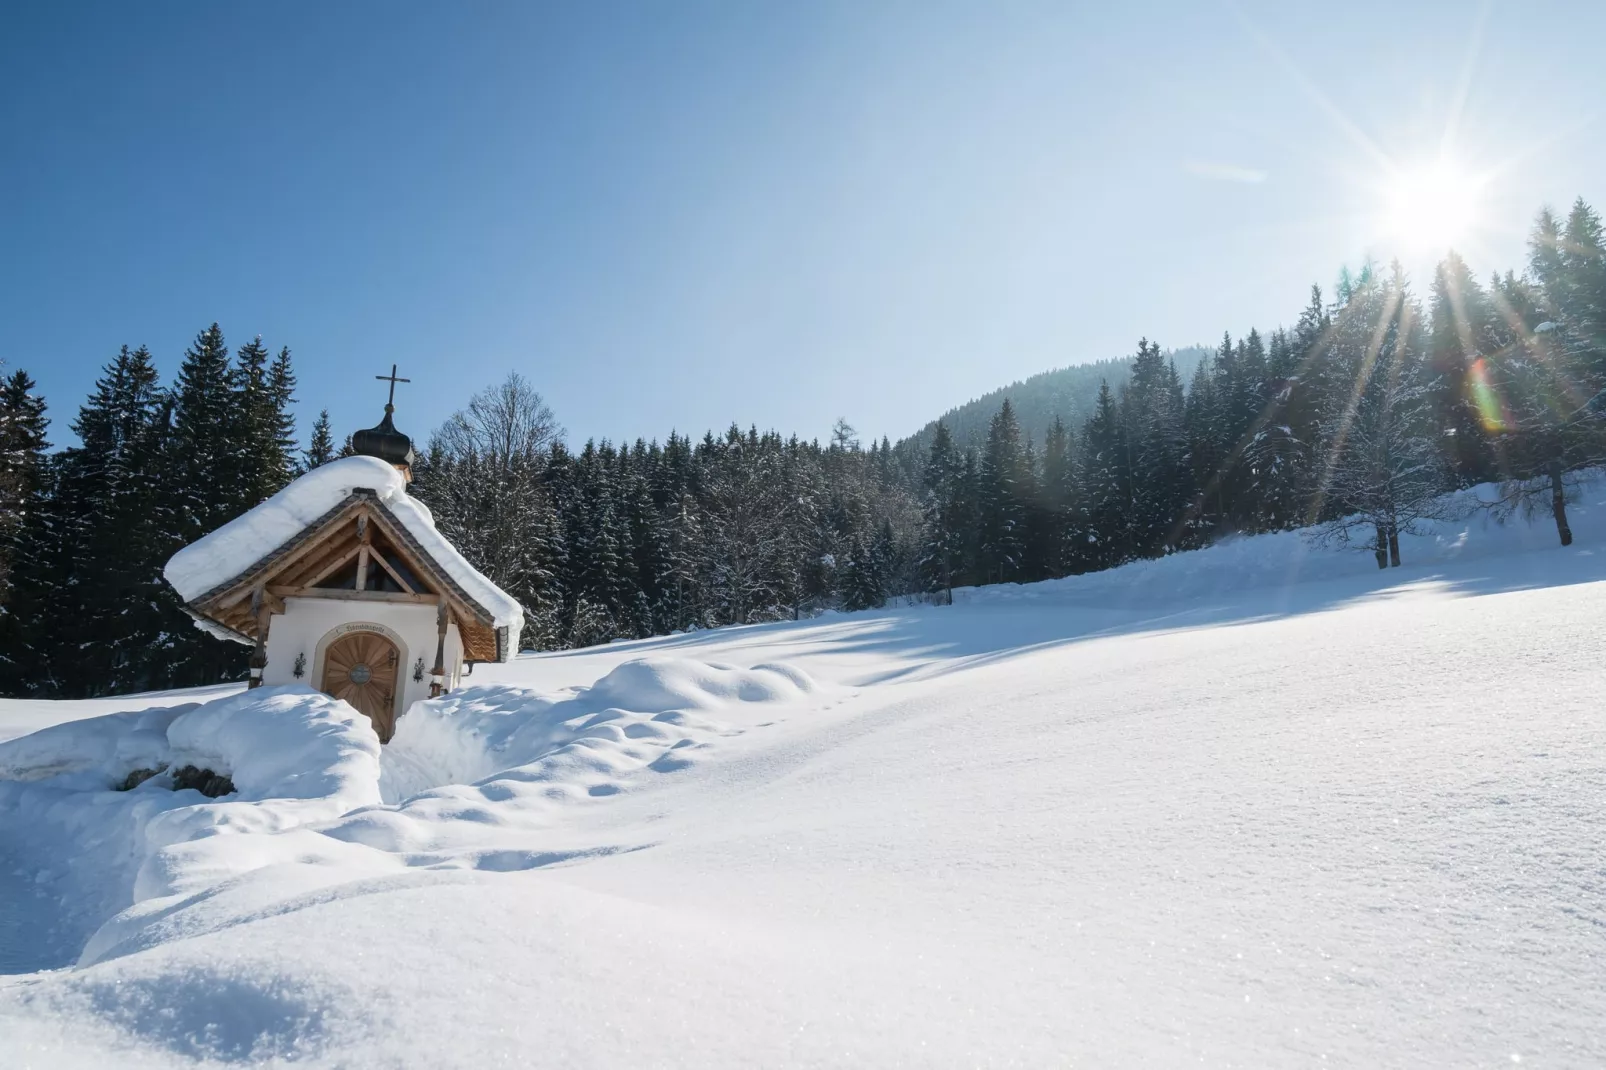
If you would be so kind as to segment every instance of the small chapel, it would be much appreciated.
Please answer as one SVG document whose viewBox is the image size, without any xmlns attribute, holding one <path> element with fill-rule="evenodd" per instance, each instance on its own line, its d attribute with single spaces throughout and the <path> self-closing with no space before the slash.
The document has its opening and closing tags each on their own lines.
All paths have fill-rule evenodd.
<svg viewBox="0 0 1606 1070">
<path fill-rule="evenodd" d="M 370 719 L 382 743 L 391 740 L 398 719 L 414 702 L 448 693 L 475 662 L 505 662 L 515 651 L 523 620 L 519 604 L 482 575 L 437 531 L 427 507 L 407 493 L 415 457 L 413 442 L 394 425 L 396 372 L 393 367 L 384 415 L 377 425 L 351 435 L 352 454 L 313 469 L 258 506 L 178 552 L 163 571 L 198 625 L 219 638 L 250 644 L 249 686 L 306 684 L 349 703 Z"/>
</svg>

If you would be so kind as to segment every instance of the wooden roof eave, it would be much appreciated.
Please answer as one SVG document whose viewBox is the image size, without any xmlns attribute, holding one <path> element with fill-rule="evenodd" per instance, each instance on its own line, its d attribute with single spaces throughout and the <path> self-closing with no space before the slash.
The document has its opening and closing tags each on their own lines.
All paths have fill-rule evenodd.
<svg viewBox="0 0 1606 1070">
<path fill-rule="evenodd" d="M 250 597 L 252 591 L 259 583 L 265 585 L 269 575 L 289 566 L 317 549 L 326 537 L 348 519 L 354 519 L 365 501 L 354 492 L 292 538 L 254 563 L 242 573 L 216 586 L 188 603 L 190 607 L 212 618 Z"/>
<path fill-rule="evenodd" d="M 455 616 L 465 645 L 470 643 L 470 633 L 484 629 L 494 647 L 496 631 L 493 614 L 473 600 L 445 570 L 439 567 L 418 541 L 369 488 L 354 488 L 353 492 L 302 531 L 232 579 L 218 585 L 186 605 L 187 611 L 205 618 L 235 634 L 255 639 L 256 621 L 249 607 L 252 593 L 258 586 L 267 587 L 272 580 L 324 546 L 345 525 L 366 510 L 415 574 L 435 587 Z M 474 636 L 476 648 L 485 642 L 480 636 Z"/>
</svg>

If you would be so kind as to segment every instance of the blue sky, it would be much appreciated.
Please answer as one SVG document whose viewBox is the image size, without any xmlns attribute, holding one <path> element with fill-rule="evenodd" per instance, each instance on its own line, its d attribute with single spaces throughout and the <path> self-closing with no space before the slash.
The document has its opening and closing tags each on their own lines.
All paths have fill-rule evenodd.
<svg viewBox="0 0 1606 1070">
<path fill-rule="evenodd" d="M 290 345 L 298 362 L 303 427 L 325 405 L 342 433 L 373 422 L 384 399 L 373 374 L 402 366 L 397 422 L 419 438 L 477 390 L 518 369 L 545 393 L 573 438 L 653 436 L 749 423 L 822 437 L 840 414 L 867 435 L 901 437 L 951 405 L 1041 369 L 1130 352 L 1141 335 L 1172 347 L 1292 320 L 1313 281 L 1329 284 L 1341 264 L 1404 252 L 1418 275 L 1432 259 L 1380 225 L 1391 171 L 1433 157 L 1447 139 L 1466 168 L 1486 176 L 1478 226 L 1460 243 L 1479 272 L 1519 265 L 1533 211 L 1581 196 L 1606 209 L 1605 3 L 1241 3 L 377 4 L 6 4 L 0 19 L 0 357 L 34 374 L 63 425 L 120 344 L 148 344 L 169 374 L 194 333 L 216 319 L 231 341 Z"/>
</svg>

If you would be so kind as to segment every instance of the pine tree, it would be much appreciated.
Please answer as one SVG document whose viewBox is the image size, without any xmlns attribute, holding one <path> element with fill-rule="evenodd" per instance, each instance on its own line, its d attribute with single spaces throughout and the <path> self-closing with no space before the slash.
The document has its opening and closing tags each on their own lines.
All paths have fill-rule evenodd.
<svg viewBox="0 0 1606 1070">
<path fill-rule="evenodd" d="M 1263 339 L 1257 330 L 1252 329 L 1238 344 L 1234 357 L 1234 374 L 1230 395 L 1226 400 L 1228 409 L 1225 442 L 1227 449 L 1227 499 L 1231 503 L 1227 520 L 1237 530 L 1257 531 L 1259 504 L 1252 492 L 1254 481 L 1246 459 L 1249 446 L 1264 427 L 1267 397 L 1267 362 Z"/>
<path fill-rule="evenodd" d="M 71 530 L 70 519 L 61 513 L 57 491 L 59 461 L 48 455 L 42 458 L 32 495 L 23 501 L 19 522 L 7 549 L 12 571 L 5 604 L 0 607 L 0 694 L 13 697 L 57 697 L 63 693 L 54 672 L 66 667 L 56 663 L 67 590 L 71 581 L 72 547 L 65 535 Z"/>
<path fill-rule="evenodd" d="M 1503 479 L 1501 499 L 1496 511 L 1502 518 L 1520 510 L 1526 516 L 1545 508 L 1551 513 L 1561 546 L 1571 545 L 1572 534 L 1566 511 L 1569 473 L 1598 462 L 1601 456 L 1597 421 L 1591 417 L 1588 401 L 1599 381 L 1570 359 L 1566 343 L 1558 338 L 1541 288 L 1508 272 L 1507 277 L 1494 279 L 1487 293 L 1498 314 L 1490 321 L 1487 353 L 1468 370 L 1469 401 L 1486 433 Z"/>
<path fill-rule="evenodd" d="M 335 456 L 335 450 L 328 411 L 326 408 L 321 410 L 318 418 L 313 427 L 307 450 L 303 453 L 302 465 L 303 471 L 309 471 L 333 460 Z"/>
<path fill-rule="evenodd" d="M 1397 264 L 1389 279 L 1368 275 L 1349 289 L 1349 299 L 1338 316 L 1328 355 L 1330 373 L 1354 384 L 1344 405 L 1334 404 L 1325 417 L 1322 440 L 1326 460 L 1322 489 L 1328 503 L 1321 537 L 1341 543 L 1360 541 L 1374 552 L 1380 568 L 1400 564 L 1399 535 L 1420 532 L 1424 521 L 1449 518 L 1454 505 L 1442 496 L 1449 487 L 1449 476 L 1435 433 L 1432 386 L 1420 313 Z"/>
<path fill-rule="evenodd" d="M 867 543 L 863 536 L 855 534 L 852 539 L 842 575 L 842 597 L 844 608 L 855 611 L 883 606 L 886 599 L 881 572 L 882 564 L 878 559 L 873 545 Z"/>
<path fill-rule="evenodd" d="M 296 423 L 292 410 L 297 382 L 292 368 L 290 350 L 282 347 L 267 371 L 267 394 L 272 408 L 266 412 L 267 427 L 264 439 L 264 454 L 260 467 L 263 477 L 263 498 L 281 489 L 298 475 Z"/>
<path fill-rule="evenodd" d="M 1189 504 L 1194 500 L 1194 486 L 1188 460 L 1181 385 L 1175 368 L 1166 361 L 1157 344 L 1141 341 L 1131 380 L 1121 397 L 1120 420 L 1131 477 L 1128 505 L 1128 528 L 1135 552 L 1143 556 L 1159 556 L 1181 546 Z"/>
<path fill-rule="evenodd" d="M 216 323 L 200 333 L 185 354 L 174 393 L 173 429 L 167 474 L 162 484 L 168 492 L 167 511 L 174 528 L 168 533 L 181 547 L 197 540 L 242 512 L 247 496 L 238 482 L 243 478 L 235 379 L 221 329 Z M 258 349 L 265 362 L 267 351 Z"/>
<path fill-rule="evenodd" d="M 1594 209 L 1580 198 L 1570 210 L 1563 235 L 1562 260 L 1565 282 L 1560 288 L 1562 299 L 1557 303 L 1565 318 L 1564 329 L 1571 360 L 1597 382 L 1606 378 L 1606 240 L 1601 219 Z M 1598 418 L 1606 409 L 1606 397 L 1597 391 L 1591 398 L 1590 410 Z"/>
<path fill-rule="evenodd" d="M 36 693 L 67 697 L 208 682 L 219 677 L 194 674 L 186 656 L 203 638 L 182 614 L 176 596 L 160 577 L 161 566 L 177 547 L 164 525 L 162 477 L 169 406 L 148 351 L 123 348 L 106 370 L 72 427 L 81 441 L 55 460 L 50 497 L 32 534 L 51 543 L 33 547 L 30 583 L 39 587 L 24 598 L 41 617 L 27 630 L 37 649 L 26 656 L 28 688 Z M 228 660 L 229 651 L 210 651 L 216 672 L 243 667 L 243 656 Z"/>
<path fill-rule="evenodd" d="M 669 560 L 663 594 L 670 608 L 669 616 L 671 630 L 686 630 L 708 626 L 704 593 L 704 538 L 696 502 L 690 491 L 682 491 L 667 521 Z"/>
<path fill-rule="evenodd" d="M 28 510 L 37 500 L 43 474 L 42 469 L 49 444 L 46 440 L 48 424 L 44 399 L 36 394 L 34 382 L 25 371 L 18 370 L 6 379 L 0 389 L 0 606 L 8 601 L 12 558 Z"/>
<path fill-rule="evenodd" d="M 1429 310 L 1430 367 L 1432 402 L 1438 423 L 1444 430 L 1443 441 L 1447 465 L 1456 483 L 1464 485 L 1486 482 L 1496 475 L 1493 453 L 1488 434 L 1493 425 L 1485 423 L 1476 406 L 1479 382 L 1487 380 L 1490 357 L 1499 347 L 1495 312 L 1484 290 L 1471 275 L 1464 261 L 1453 251 L 1436 267 Z"/>
<path fill-rule="evenodd" d="M 1101 387 L 1093 413 L 1084 428 L 1083 462 L 1080 495 L 1085 513 L 1085 526 L 1082 537 L 1085 559 L 1091 569 L 1110 568 L 1130 560 L 1132 553 L 1131 521 L 1132 513 L 1131 469 L 1127 462 L 1127 452 L 1121 419 L 1109 387 L 1106 382 Z"/>
<path fill-rule="evenodd" d="M 919 556 L 919 570 L 926 590 L 946 592 L 949 603 L 956 576 L 964 569 L 964 535 L 959 514 L 962 462 L 945 425 L 939 421 L 929 452 L 923 481 L 922 532 Z"/>
<path fill-rule="evenodd" d="M 979 497 L 980 553 L 984 582 L 1016 582 L 1022 577 L 1026 551 L 1025 503 L 1033 488 L 1022 445 L 1020 429 L 1007 398 L 991 424 L 979 475 Z"/>
<path fill-rule="evenodd" d="M 1194 481 L 1203 491 L 1194 507 L 1195 521 L 1203 531 L 1212 532 L 1224 526 L 1227 511 L 1225 502 L 1228 447 L 1222 391 L 1217 383 L 1233 360 L 1233 346 L 1229 335 L 1213 361 L 1202 363 L 1194 379 L 1185 403 L 1183 420 L 1188 443 L 1189 459 Z"/>
<path fill-rule="evenodd" d="M 1047 576 L 1059 578 L 1071 570 L 1075 547 L 1070 535 L 1077 529 L 1077 494 L 1074 457 L 1070 430 L 1060 418 L 1056 416 L 1045 437 L 1042 459 L 1042 475 L 1039 487 L 1039 520 L 1037 537 L 1041 543 L 1040 555 Z"/>
<path fill-rule="evenodd" d="M 1298 424 L 1296 394 L 1300 386 L 1294 340 L 1286 330 L 1275 331 L 1268 349 L 1265 417 L 1245 448 L 1243 459 L 1247 490 L 1255 503 L 1253 531 L 1278 531 L 1298 525 L 1305 513 L 1304 488 L 1308 477 L 1309 455 L 1307 443 L 1296 428 Z"/>
</svg>

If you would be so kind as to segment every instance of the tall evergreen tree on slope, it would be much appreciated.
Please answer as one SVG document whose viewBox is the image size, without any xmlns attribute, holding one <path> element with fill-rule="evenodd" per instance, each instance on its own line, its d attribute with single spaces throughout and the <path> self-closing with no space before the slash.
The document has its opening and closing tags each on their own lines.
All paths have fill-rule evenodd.
<svg viewBox="0 0 1606 1070">
<path fill-rule="evenodd" d="M 0 389 L 0 607 L 8 601 L 13 554 L 28 511 L 36 505 L 44 473 L 45 455 L 50 445 L 46 440 L 48 424 L 44 399 L 36 393 L 34 382 L 25 371 L 18 370 L 5 379 Z"/>
<path fill-rule="evenodd" d="M 991 424 L 979 474 L 979 547 L 983 582 L 1016 582 L 1024 575 L 1026 543 L 1026 504 L 1033 490 L 1033 475 L 1027 462 L 1019 427 L 1007 398 Z"/>
</svg>

